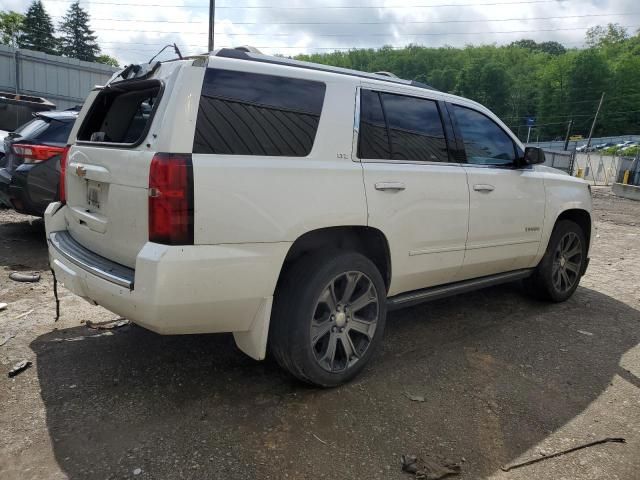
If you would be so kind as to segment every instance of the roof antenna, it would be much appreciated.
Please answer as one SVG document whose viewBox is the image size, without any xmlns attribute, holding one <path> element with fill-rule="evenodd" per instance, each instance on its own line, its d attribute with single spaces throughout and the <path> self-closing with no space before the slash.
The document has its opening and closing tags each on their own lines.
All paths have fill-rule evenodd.
<svg viewBox="0 0 640 480">
<path fill-rule="evenodd" d="M 172 44 L 168 44 L 163 47 L 159 52 L 150 59 L 148 63 L 151 64 L 152 61 L 159 56 L 162 52 L 168 48 L 173 48 L 175 52 L 181 61 L 183 58 L 181 53 L 175 42 Z"/>
</svg>

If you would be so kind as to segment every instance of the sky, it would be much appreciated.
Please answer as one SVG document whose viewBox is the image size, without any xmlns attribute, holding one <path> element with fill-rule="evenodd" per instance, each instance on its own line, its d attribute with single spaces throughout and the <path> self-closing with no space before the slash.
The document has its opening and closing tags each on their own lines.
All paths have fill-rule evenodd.
<svg viewBox="0 0 640 480">
<path fill-rule="evenodd" d="M 324 0 L 216 0 L 215 48 L 245 45 L 257 46 L 263 53 L 290 55 L 302 53 L 314 53 L 353 48 L 374 48 L 386 45 L 401 47 L 410 43 L 433 47 L 448 46 L 460 47 L 469 44 L 506 44 L 522 38 L 529 38 L 538 41 L 557 41 L 568 47 L 582 47 L 587 28 L 600 24 L 619 23 L 635 33 L 640 27 L 640 0 Z M 208 0 L 81 0 L 80 5 L 89 12 L 101 49 L 124 64 L 146 62 L 166 44 L 176 42 L 184 55 L 207 52 Z M 57 27 L 70 4 L 71 0 L 42 0 Z M 0 0 L 0 10 L 26 11 L 30 0 Z M 168 51 L 164 58 L 172 57 Z"/>
</svg>

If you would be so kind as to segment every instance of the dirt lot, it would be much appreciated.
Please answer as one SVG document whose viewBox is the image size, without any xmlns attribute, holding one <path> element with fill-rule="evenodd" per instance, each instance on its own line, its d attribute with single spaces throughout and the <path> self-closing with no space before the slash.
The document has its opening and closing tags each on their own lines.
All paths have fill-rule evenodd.
<svg viewBox="0 0 640 480">
<path fill-rule="evenodd" d="M 462 478 L 528 479 L 545 478 L 640 479 L 640 204 L 610 196 L 607 189 L 595 189 L 598 234 L 590 268 L 575 296 L 563 305 L 550 305 L 529 300 L 517 285 L 495 288 L 392 313 L 382 353 L 355 383 L 333 390 L 314 390 L 293 381 L 271 361 L 256 362 L 238 352 L 230 335 L 163 337 L 134 326 L 121 328 L 106 336 L 82 324 L 116 317 L 61 290 L 62 318 L 56 323 L 42 222 L 2 210 L 0 216 L 0 300 L 10 305 L 0 316 L 0 341 L 14 335 L 0 349 L 0 479 L 173 478 L 250 479 L 254 478 L 407 479 L 412 477 L 400 471 L 400 454 L 411 453 L 437 461 L 462 462 Z M 504 473 L 500 466 L 606 437 L 625 437 L 628 443 L 601 445 Z M 9 281 L 10 271 L 42 271 L 42 280 L 34 285 Z M 11 380 L 6 376 L 12 364 L 20 359 L 30 359 L 34 366 Z M 406 395 L 424 395 L 425 402 L 410 401 Z"/>
</svg>

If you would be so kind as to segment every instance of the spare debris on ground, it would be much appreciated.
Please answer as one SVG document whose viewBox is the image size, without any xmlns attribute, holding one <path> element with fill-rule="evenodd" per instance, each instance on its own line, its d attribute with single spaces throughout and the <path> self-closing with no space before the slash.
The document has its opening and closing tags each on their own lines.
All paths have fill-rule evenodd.
<svg viewBox="0 0 640 480">
<path fill-rule="evenodd" d="M 19 282 L 38 282 L 41 277 L 40 273 L 36 272 L 28 273 L 18 272 L 14 272 L 9 275 L 9 279 Z"/>
<path fill-rule="evenodd" d="M 28 368 L 32 365 L 32 362 L 27 360 L 22 360 L 14 365 L 12 369 L 8 372 L 8 377 L 11 378 L 16 376 Z"/>
<path fill-rule="evenodd" d="M 415 475 L 415 478 L 419 480 L 437 480 L 454 475 L 458 475 L 461 471 L 461 466 L 456 463 L 445 463 L 441 464 L 431 460 L 419 458 L 414 455 L 401 455 L 402 467 L 402 471 Z"/>
</svg>

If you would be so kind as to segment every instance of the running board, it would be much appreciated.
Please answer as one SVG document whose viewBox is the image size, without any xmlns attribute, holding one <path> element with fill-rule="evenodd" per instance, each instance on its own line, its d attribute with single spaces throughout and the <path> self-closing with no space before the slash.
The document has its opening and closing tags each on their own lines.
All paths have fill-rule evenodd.
<svg viewBox="0 0 640 480">
<path fill-rule="evenodd" d="M 524 269 L 468 280 L 452 283 L 440 286 L 423 289 L 397 295 L 387 299 L 387 303 L 388 311 L 411 306 L 425 302 L 439 299 L 488 287 L 523 279 L 528 277 L 533 273 L 534 269 Z"/>
</svg>

